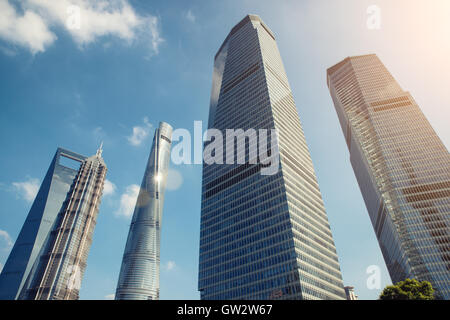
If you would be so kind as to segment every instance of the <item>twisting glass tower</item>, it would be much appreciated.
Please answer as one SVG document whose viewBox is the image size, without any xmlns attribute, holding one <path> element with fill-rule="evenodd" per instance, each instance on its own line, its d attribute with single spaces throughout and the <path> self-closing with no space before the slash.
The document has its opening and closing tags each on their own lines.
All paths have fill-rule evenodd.
<svg viewBox="0 0 450 320">
<path fill-rule="evenodd" d="M 125 249 L 115 297 L 116 300 L 155 300 L 159 299 L 160 241 L 164 195 L 170 158 L 172 127 L 166 123 L 161 122 L 155 133 L 151 150 L 132 219 Z"/>
<path fill-rule="evenodd" d="M 58 149 L 38 193 L 23 227 L 7 261 L 0 277 L 0 290 L 2 299 L 40 299 L 44 300 L 61 299 L 73 300 L 78 298 L 79 291 L 86 264 L 98 213 L 107 168 L 101 156 L 101 147 L 94 156 L 88 158 L 63 149 Z M 75 166 L 67 164 L 64 160 L 70 159 L 74 162 Z"/>
<path fill-rule="evenodd" d="M 249 161 L 243 164 L 203 164 L 199 274 L 199 289 L 202 299 L 345 299 L 345 295 L 340 268 L 333 239 L 311 159 L 288 81 L 273 33 L 258 16 L 248 15 L 231 30 L 215 57 L 208 127 L 220 130 L 224 137 L 227 129 L 258 130 L 278 130 L 279 165 L 273 174 L 261 174 L 263 165 L 260 158 L 256 165 Z M 246 138 L 245 159 L 250 160 L 254 157 L 249 151 L 254 140 L 249 134 Z M 210 147 L 208 142 L 205 145 L 205 151 Z"/>
<path fill-rule="evenodd" d="M 393 283 L 409 278 L 430 281 L 436 291 L 437 298 L 450 299 L 450 155 L 410 94 L 402 89 L 375 54 L 347 58 L 327 70 L 327 82 L 350 153 L 350 159 L 383 255 Z"/>
</svg>

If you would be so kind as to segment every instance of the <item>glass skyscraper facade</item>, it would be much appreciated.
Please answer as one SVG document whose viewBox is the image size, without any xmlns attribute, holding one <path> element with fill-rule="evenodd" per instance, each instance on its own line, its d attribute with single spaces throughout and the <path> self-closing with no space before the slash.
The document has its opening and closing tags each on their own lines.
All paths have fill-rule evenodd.
<svg viewBox="0 0 450 320">
<path fill-rule="evenodd" d="M 56 153 L 35 199 L 25 222 L 5 265 L 0 276 L 0 299 L 78 299 L 78 294 L 82 279 L 91 242 L 105 177 L 107 169 L 101 157 L 101 148 L 94 157 L 88 158 L 70 151 L 59 148 Z"/>
<path fill-rule="evenodd" d="M 124 253 L 115 298 L 117 300 L 159 300 L 160 251 L 160 242 L 164 195 L 170 159 L 172 127 L 166 123 L 161 122 L 155 133 L 151 150 L 134 211 Z"/>
<path fill-rule="evenodd" d="M 341 273 L 335 246 L 311 159 L 287 78 L 273 33 L 258 16 L 248 15 L 232 29 L 215 57 L 208 127 L 220 130 L 224 137 L 226 129 L 269 129 L 278 129 L 277 145 L 280 161 L 275 174 L 261 174 L 262 163 L 251 164 L 251 139 L 246 140 L 245 156 L 246 164 L 203 164 L 199 273 L 198 286 L 202 299 L 345 299 Z M 210 143 L 205 142 L 205 151 Z"/>
<path fill-rule="evenodd" d="M 327 82 L 350 153 L 350 159 L 383 255 L 393 283 L 409 278 L 430 281 L 436 292 L 436 298 L 450 299 L 450 155 L 410 94 L 401 88 L 375 54 L 347 58 L 327 70 Z"/>
</svg>

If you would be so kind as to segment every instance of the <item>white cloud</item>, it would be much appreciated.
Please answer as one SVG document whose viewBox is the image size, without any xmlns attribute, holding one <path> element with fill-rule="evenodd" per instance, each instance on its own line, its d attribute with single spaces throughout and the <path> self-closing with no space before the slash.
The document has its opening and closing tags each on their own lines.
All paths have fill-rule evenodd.
<svg viewBox="0 0 450 320">
<path fill-rule="evenodd" d="M 143 122 L 144 120 L 144 125 L 142 126 L 137 126 L 133 127 L 133 134 L 127 138 L 130 144 L 134 146 L 139 146 L 146 139 L 150 132 L 150 130 L 152 126 L 149 122 L 147 117 L 144 117 Z"/>
<path fill-rule="evenodd" d="M 104 140 L 106 138 L 106 134 L 102 127 L 100 126 L 95 128 L 94 128 L 92 132 L 95 140 L 100 141 Z M 78 99 L 80 102 L 81 97 Z"/>
<path fill-rule="evenodd" d="M 148 18 L 148 27 L 150 31 L 152 48 L 154 53 L 157 54 L 159 53 L 159 48 L 160 44 L 164 42 L 165 40 L 161 37 L 159 29 L 159 19 L 156 17 L 152 17 Z"/>
<path fill-rule="evenodd" d="M 120 200 L 120 206 L 116 213 L 117 216 L 122 216 L 128 218 L 132 216 L 137 199 L 140 190 L 140 186 L 134 184 L 127 187 L 125 193 L 122 194 Z"/>
<path fill-rule="evenodd" d="M 0 229 L 0 238 L 4 240 L 6 243 L 6 249 L 10 249 L 13 245 L 13 242 L 8 232 Z"/>
<path fill-rule="evenodd" d="M 168 261 L 165 267 L 166 270 L 169 271 L 170 271 L 176 268 L 176 263 L 173 261 Z"/>
<path fill-rule="evenodd" d="M 31 178 L 26 181 L 22 182 L 13 182 L 12 184 L 19 197 L 23 198 L 24 199 L 28 202 L 32 202 L 36 196 L 39 189 L 40 184 L 38 179 L 35 179 Z"/>
<path fill-rule="evenodd" d="M 196 18 L 190 9 L 186 12 L 185 16 L 187 20 L 188 19 L 190 22 L 194 23 L 196 20 Z"/>
<path fill-rule="evenodd" d="M 142 16 L 136 13 L 127 0 L 41 0 L 25 0 L 19 3 L 24 13 L 22 17 L 7 0 L 0 0 L 0 37 L 6 40 L 27 48 L 33 53 L 42 52 L 58 38 L 52 31 L 57 28 L 64 28 L 72 37 L 75 42 L 81 47 L 85 46 L 104 36 L 113 36 L 130 43 L 137 40 L 146 42 L 153 54 L 158 54 L 159 46 L 164 40 L 160 35 L 158 18 L 151 15 Z"/>
<path fill-rule="evenodd" d="M 0 264 L 0 272 L 1 272 L 3 268 L 3 264 L 1 262 Z"/>
<path fill-rule="evenodd" d="M 104 297 L 106 300 L 114 300 L 115 296 L 115 294 L 109 294 Z"/>
<path fill-rule="evenodd" d="M 128 141 L 134 146 L 139 146 L 143 141 L 148 136 L 149 132 L 147 128 L 138 126 L 134 126 L 136 127 L 133 127 L 133 133 L 129 138 L 128 136 Z"/>
<path fill-rule="evenodd" d="M 106 179 L 104 184 L 103 193 L 104 196 L 107 196 L 115 194 L 117 187 L 116 189 L 116 185 L 107 179 Z"/>
<path fill-rule="evenodd" d="M 174 169 L 169 169 L 168 172 L 166 187 L 167 190 L 172 191 L 176 190 L 180 188 L 183 182 L 183 178 L 179 171 L 178 171 Z"/>
<path fill-rule="evenodd" d="M 49 30 L 47 23 L 43 18 L 34 12 L 26 9 L 23 15 L 19 15 L 14 7 L 10 4 L 8 0 L 0 0 L 0 38 L 2 38 L 17 45 L 23 46 L 30 50 L 33 54 L 45 51 L 46 47 L 53 43 L 57 38 L 54 33 Z"/>
</svg>

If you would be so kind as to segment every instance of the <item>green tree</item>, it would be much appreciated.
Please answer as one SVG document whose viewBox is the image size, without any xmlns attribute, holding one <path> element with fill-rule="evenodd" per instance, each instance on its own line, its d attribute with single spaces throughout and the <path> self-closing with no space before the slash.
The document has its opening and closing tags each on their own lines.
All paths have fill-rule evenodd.
<svg viewBox="0 0 450 320">
<path fill-rule="evenodd" d="M 379 299 L 382 300 L 434 300 L 434 290 L 430 282 L 426 281 L 419 281 L 415 279 L 408 279 L 399 282 L 394 285 L 390 285 L 385 288 L 380 295 Z"/>
</svg>

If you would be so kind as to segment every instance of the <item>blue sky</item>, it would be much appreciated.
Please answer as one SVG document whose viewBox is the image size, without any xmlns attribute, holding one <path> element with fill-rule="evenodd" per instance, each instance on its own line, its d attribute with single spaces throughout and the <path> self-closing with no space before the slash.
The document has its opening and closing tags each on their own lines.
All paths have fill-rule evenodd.
<svg viewBox="0 0 450 320">
<path fill-rule="evenodd" d="M 450 95 L 450 41 L 450 5 L 447 0 L 387 1 L 364 0 L 344 1 L 160 1 L 114 0 L 105 7 L 93 5 L 94 1 L 70 0 L 51 1 L 41 0 L 0 0 L 0 144 L 2 152 L 0 159 L 0 267 L 4 264 L 28 212 L 34 195 L 58 146 L 86 155 L 94 154 L 100 142 L 104 141 L 104 158 L 108 166 L 108 186 L 103 197 L 80 299 L 108 299 L 115 289 L 137 186 L 141 182 L 154 130 L 160 121 L 166 121 L 176 128 L 185 128 L 193 132 L 193 120 L 207 121 L 214 55 L 232 27 L 248 13 L 258 14 L 275 33 L 311 153 L 335 240 L 345 284 L 354 286 L 360 298 L 375 299 L 381 290 L 367 288 L 367 266 L 377 265 L 381 268 L 381 287 L 390 282 L 372 227 L 350 164 L 348 151 L 326 85 L 326 68 L 351 55 L 376 53 L 405 90 L 410 91 L 447 147 L 450 143 L 449 109 Z M 197 282 L 201 184 L 201 165 L 171 165 L 170 189 L 166 191 L 161 244 L 161 299 L 198 299 Z M 74 4 L 82 8 L 80 29 L 69 28 L 67 7 Z M 380 10 L 380 29 L 368 29 L 369 5 L 377 5 Z"/>
</svg>

